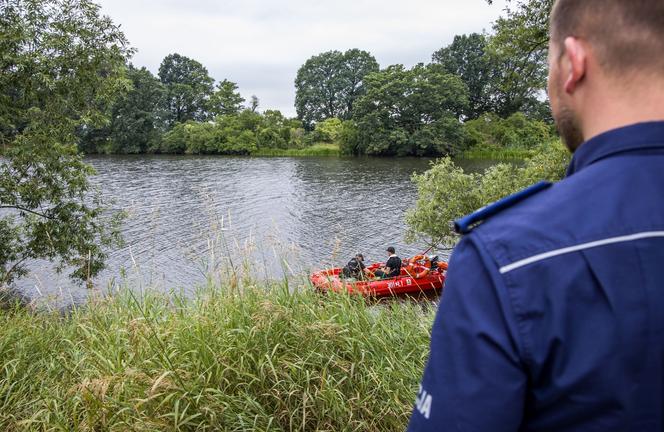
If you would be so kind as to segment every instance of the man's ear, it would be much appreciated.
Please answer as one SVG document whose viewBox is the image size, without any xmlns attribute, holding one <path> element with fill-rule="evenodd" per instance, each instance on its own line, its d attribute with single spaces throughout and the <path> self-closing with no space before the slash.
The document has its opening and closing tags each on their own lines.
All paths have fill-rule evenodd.
<svg viewBox="0 0 664 432">
<path fill-rule="evenodd" d="M 571 94 L 575 91 L 578 85 L 583 79 L 585 77 L 587 56 L 586 51 L 579 39 L 572 37 L 567 37 L 564 42 L 565 52 L 563 55 L 566 59 L 566 68 L 568 69 L 562 72 L 566 75 L 564 82 L 564 89 L 566 93 Z"/>
</svg>

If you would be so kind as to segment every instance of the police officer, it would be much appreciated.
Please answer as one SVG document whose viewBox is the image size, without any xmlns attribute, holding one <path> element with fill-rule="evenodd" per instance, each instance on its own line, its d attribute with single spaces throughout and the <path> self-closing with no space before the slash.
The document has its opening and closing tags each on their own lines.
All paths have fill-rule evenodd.
<svg viewBox="0 0 664 432">
<path fill-rule="evenodd" d="M 549 66 L 549 95 L 553 113 L 563 140 L 574 154 L 567 177 L 555 185 L 539 185 L 458 222 L 458 230 L 466 234 L 453 253 L 445 289 L 432 332 L 431 351 L 409 426 L 410 431 L 664 431 L 664 54 L 664 0 L 557 0 L 551 15 Z"/>
</svg>

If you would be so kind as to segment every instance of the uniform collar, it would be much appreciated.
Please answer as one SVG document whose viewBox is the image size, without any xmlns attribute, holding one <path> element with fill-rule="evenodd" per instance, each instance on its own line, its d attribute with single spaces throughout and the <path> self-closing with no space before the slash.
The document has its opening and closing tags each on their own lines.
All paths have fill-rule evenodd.
<svg viewBox="0 0 664 432">
<path fill-rule="evenodd" d="M 603 133 L 583 143 L 575 152 L 567 171 L 567 177 L 591 164 L 604 158 L 612 156 L 616 154 L 632 151 L 650 149 L 664 149 L 664 121 L 641 123 L 616 129 Z"/>
</svg>

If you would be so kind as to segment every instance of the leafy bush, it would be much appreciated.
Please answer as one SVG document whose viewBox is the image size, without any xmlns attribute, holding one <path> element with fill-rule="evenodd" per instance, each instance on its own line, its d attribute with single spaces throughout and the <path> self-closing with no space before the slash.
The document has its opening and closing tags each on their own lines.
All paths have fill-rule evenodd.
<svg viewBox="0 0 664 432">
<path fill-rule="evenodd" d="M 464 126 L 466 131 L 466 148 L 487 150 L 500 149 L 531 149 L 540 147 L 549 143 L 554 136 L 550 126 L 542 121 L 529 119 L 524 113 L 518 112 L 505 119 L 501 118 L 494 114 L 488 113 L 474 120 L 467 121 Z"/>
<path fill-rule="evenodd" d="M 468 90 L 460 78 L 445 72 L 441 66 L 435 64 L 427 65 L 419 64 L 410 69 L 406 69 L 401 65 L 393 65 L 380 72 L 368 74 L 365 79 L 366 93 L 358 99 L 355 106 L 353 119 L 357 127 L 357 137 L 351 142 L 341 143 L 345 152 L 380 156 L 435 155 L 453 153 L 462 143 L 462 126 L 458 119 L 461 113 L 468 103 Z"/>
<path fill-rule="evenodd" d="M 408 241 L 422 241 L 435 246 L 443 244 L 449 245 L 454 243 L 458 237 L 453 231 L 452 222 L 456 219 L 472 212 L 479 208 L 541 180 L 556 181 L 562 179 L 571 156 L 561 143 L 557 142 L 547 146 L 542 152 L 526 161 L 523 166 L 516 168 L 510 164 L 500 164 L 492 166 L 482 174 L 466 173 L 448 157 L 433 163 L 430 169 L 422 174 L 413 176 L 413 180 L 418 189 L 418 198 L 415 206 L 406 213 L 406 221 L 408 225 L 407 237 Z"/>
<path fill-rule="evenodd" d="M 360 153 L 359 130 L 356 123 L 353 120 L 343 121 L 340 131 L 339 136 L 340 150 L 343 155 L 359 155 Z"/>
<path fill-rule="evenodd" d="M 316 124 L 313 133 L 315 141 L 320 142 L 333 143 L 337 142 L 341 133 L 342 126 L 342 122 L 340 119 L 332 117 L 325 120 Z"/>
<path fill-rule="evenodd" d="M 299 121 L 286 118 L 278 111 L 266 111 L 263 115 L 249 110 L 245 110 L 239 113 L 216 116 L 215 122 L 201 122 L 189 121 L 185 123 L 178 123 L 168 132 L 164 136 L 159 150 L 163 153 L 190 154 L 222 154 L 226 155 L 247 154 L 252 154 L 262 149 L 279 149 L 300 148 L 304 147 L 304 132 Z"/>
<path fill-rule="evenodd" d="M 201 123 L 193 121 L 188 121 L 185 123 L 176 123 L 171 130 L 164 135 L 160 149 L 162 153 L 189 154 L 194 154 L 209 153 L 213 149 L 214 143 L 214 126 L 208 123 Z"/>
<path fill-rule="evenodd" d="M 440 118 L 431 124 L 422 127 L 410 136 L 410 148 L 408 153 L 415 156 L 438 155 L 453 155 L 457 154 L 464 139 L 465 133 L 458 120 L 451 115 L 447 115 Z"/>
</svg>

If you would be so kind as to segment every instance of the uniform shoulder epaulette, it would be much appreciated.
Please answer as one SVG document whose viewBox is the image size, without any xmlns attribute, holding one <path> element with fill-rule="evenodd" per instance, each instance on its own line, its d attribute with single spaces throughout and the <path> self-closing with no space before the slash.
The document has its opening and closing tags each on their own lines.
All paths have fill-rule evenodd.
<svg viewBox="0 0 664 432">
<path fill-rule="evenodd" d="M 454 224 L 455 231 L 460 234 L 467 234 L 471 232 L 475 226 L 490 217 L 522 201 L 531 196 L 549 188 L 553 184 L 550 182 L 542 181 L 518 192 L 486 206 L 474 212 L 455 221 Z"/>
</svg>

